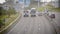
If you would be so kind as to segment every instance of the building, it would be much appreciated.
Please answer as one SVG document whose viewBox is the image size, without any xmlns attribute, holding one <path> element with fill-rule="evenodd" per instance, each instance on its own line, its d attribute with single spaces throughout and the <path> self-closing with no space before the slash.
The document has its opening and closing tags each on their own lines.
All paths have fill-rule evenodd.
<svg viewBox="0 0 60 34">
<path fill-rule="evenodd" d="M 55 8 L 59 8 L 60 6 L 60 0 L 55 0 L 51 2 L 52 4 Z"/>
<path fill-rule="evenodd" d="M 19 4 L 20 3 L 24 4 L 25 7 L 28 7 L 30 4 L 30 0 L 19 0 Z"/>
</svg>

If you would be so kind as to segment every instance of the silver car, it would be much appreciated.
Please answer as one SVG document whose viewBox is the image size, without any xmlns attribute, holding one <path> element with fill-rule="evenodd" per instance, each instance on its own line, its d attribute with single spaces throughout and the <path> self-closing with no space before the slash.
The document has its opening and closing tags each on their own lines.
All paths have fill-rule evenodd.
<svg viewBox="0 0 60 34">
<path fill-rule="evenodd" d="M 31 8 L 31 13 L 30 11 L 31 17 L 35 17 L 36 15 L 36 9 L 35 8 Z"/>
<path fill-rule="evenodd" d="M 38 16 L 42 16 L 42 13 L 40 12 L 38 12 Z"/>
</svg>

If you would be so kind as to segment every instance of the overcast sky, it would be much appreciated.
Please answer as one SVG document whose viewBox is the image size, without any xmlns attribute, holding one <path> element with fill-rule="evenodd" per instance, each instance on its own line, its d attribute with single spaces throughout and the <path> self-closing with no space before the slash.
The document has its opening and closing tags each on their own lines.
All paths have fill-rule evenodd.
<svg viewBox="0 0 60 34">
<path fill-rule="evenodd" d="M 49 2 L 52 0 L 41 0 L 41 1 L 45 2 L 43 1 Z M 5 0 L 0 0 L 0 4 L 1 3 L 5 2 Z"/>
<path fill-rule="evenodd" d="M 0 3 L 4 3 L 6 1 L 4 0 L 0 0 Z"/>
<path fill-rule="evenodd" d="M 50 2 L 52 0 L 40 0 L 43 2 Z"/>
</svg>

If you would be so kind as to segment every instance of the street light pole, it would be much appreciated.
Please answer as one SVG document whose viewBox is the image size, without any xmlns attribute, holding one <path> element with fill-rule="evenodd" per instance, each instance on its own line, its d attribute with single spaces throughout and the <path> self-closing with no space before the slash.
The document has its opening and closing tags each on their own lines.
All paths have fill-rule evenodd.
<svg viewBox="0 0 60 34">
<path fill-rule="evenodd" d="M 38 1 L 38 7 L 39 9 L 39 5 L 40 3 L 39 2 L 41 1 L 39 0 Z"/>
</svg>

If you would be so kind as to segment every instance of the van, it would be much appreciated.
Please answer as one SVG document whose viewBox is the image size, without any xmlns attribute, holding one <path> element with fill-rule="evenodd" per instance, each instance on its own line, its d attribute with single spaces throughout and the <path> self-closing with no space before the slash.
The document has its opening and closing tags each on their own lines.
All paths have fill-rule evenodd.
<svg viewBox="0 0 60 34">
<path fill-rule="evenodd" d="M 36 15 L 36 8 L 31 8 L 31 13 L 30 11 L 31 17 L 35 17 Z"/>
</svg>

